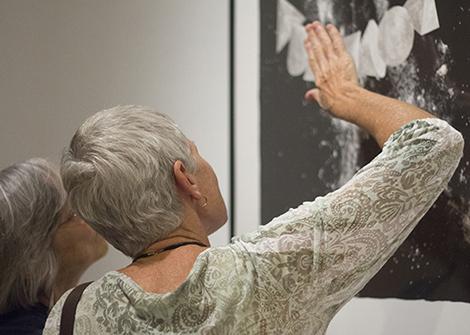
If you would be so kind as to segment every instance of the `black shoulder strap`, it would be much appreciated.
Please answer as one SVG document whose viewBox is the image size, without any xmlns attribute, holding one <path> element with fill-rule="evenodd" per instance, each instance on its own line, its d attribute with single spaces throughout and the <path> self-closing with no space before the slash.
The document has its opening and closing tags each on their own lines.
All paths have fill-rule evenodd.
<svg viewBox="0 0 470 335">
<path fill-rule="evenodd" d="M 60 335 L 73 335 L 74 324 L 75 320 L 75 316 L 78 303 L 84 291 L 92 282 L 88 282 L 80 285 L 74 288 L 71 292 L 66 299 L 62 309 L 61 319 L 60 326 Z"/>
</svg>

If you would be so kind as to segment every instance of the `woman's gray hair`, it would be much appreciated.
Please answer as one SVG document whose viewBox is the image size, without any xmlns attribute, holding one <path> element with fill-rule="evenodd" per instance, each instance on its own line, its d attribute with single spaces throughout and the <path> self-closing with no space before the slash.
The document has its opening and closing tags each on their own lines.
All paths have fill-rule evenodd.
<svg viewBox="0 0 470 335">
<path fill-rule="evenodd" d="M 18 308 L 25 308 L 38 303 L 40 297 L 47 299 L 52 297 L 52 291 L 57 272 L 58 265 L 52 246 L 53 239 L 58 223 L 61 209 L 66 201 L 66 194 L 63 188 L 59 175 L 48 162 L 42 159 L 32 159 L 25 162 L 14 164 L 0 172 L 0 266 L 2 273 L 0 277 L 0 314 Z"/>
<path fill-rule="evenodd" d="M 181 160 L 189 172 L 193 172 L 196 168 L 188 140 L 173 121 L 165 115 L 143 106 L 119 106 L 96 113 L 87 119 L 74 135 L 69 148 L 62 158 L 61 173 L 65 188 L 68 193 L 72 208 L 114 247 L 130 257 L 135 257 L 149 245 L 163 238 L 178 227 L 181 223 L 182 204 L 177 193 L 173 171 L 173 165 L 176 160 Z"/>
</svg>

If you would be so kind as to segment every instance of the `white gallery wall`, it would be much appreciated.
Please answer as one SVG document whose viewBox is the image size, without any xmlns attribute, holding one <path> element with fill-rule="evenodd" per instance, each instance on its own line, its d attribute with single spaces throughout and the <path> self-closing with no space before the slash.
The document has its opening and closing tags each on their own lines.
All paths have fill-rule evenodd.
<svg viewBox="0 0 470 335">
<path fill-rule="evenodd" d="M 236 0 L 236 155 L 236 229 L 237 234 L 251 231 L 261 224 L 260 219 L 260 112 L 259 78 L 260 74 L 260 24 L 259 1 L 249 0 Z M 409 301 L 394 299 L 383 299 L 355 298 L 341 310 L 333 320 L 326 335 L 470 335 L 470 324 L 467 319 L 470 314 L 470 304 L 443 302 Z"/>
<path fill-rule="evenodd" d="M 229 84 L 228 71 L 229 58 L 228 45 L 228 0 L 200 0 L 196 1 L 174 0 L 88 0 L 74 1 L 52 0 L 0 0 L 0 168 L 31 157 L 47 157 L 57 162 L 59 154 L 69 141 L 74 131 L 86 117 L 99 110 L 119 104 L 137 104 L 153 106 L 174 118 L 188 136 L 196 142 L 200 151 L 213 166 L 218 176 L 224 198 L 228 199 L 229 184 L 228 103 Z M 128 264 L 129 260 L 113 248 L 108 255 L 89 270 L 83 280 L 93 280 L 105 272 Z M 227 225 L 210 238 L 214 245 L 226 244 L 229 239 L 229 230 Z"/>
</svg>

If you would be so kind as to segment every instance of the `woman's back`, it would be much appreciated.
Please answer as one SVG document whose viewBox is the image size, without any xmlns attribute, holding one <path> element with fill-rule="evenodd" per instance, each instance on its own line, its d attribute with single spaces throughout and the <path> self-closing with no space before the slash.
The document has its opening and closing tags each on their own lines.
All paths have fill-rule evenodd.
<svg viewBox="0 0 470 335">
<path fill-rule="evenodd" d="M 328 323 L 328 315 L 324 314 L 326 319 L 319 318 L 318 307 L 311 293 L 309 280 L 304 280 L 305 287 L 298 288 L 298 292 L 291 291 L 288 286 L 294 284 L 284 280 L 262 284 L 259 281 L 272 276 L 269 272 L 262 273 L 255 269 L 247 254 L 235 244 L 227 247 L 208 249 L 201 253 L 186 281 L 173 292 L 162 294 L 148 293 L 123 273 L 115 271 L 109 273 L 86 289 L 78 306 L 75 324 L 75 334 L 178 334 L 182 333 L 221 334 L 261 334 L 272 333 L 274 329 L 286 329 L 286 333 L 316 333 Z M 60 317 L 57 313 L 62 309 L 64 299 L 62 298 L 49 317 L 55 321 L 46 328 L 44 334 L 57 334 Z M 301 290 L 305 290 L 305 301 L 294 297 Z M 296 264 L 285 265 L 291 267 Z"/>
<path fill-rule="evenodd" d="M 368 165 L 362 169 L 342 188 L 288 212 L 252 233 L 236 239 L 228 246 L 207 249 L 198 256 L 186 281 L 173 292 L 164 294 L 147 293 L 128 277 L 120 272 L 111 272 L 87 288 L 78 306 L 75 330 L 77 334 L 277 334 L 323 334 L 335 313 L 372 278 L 409 234 L 446 186 L 462 155 L 463 143 L 462 136 L 445 122 L 437 119 L 414 120 L 392 135 L 385 145 L 382 153 Z M 53 309 L 46 325 L 45 335 L 58 334 L 60 316 L 65 296 Z"/>
</svg>

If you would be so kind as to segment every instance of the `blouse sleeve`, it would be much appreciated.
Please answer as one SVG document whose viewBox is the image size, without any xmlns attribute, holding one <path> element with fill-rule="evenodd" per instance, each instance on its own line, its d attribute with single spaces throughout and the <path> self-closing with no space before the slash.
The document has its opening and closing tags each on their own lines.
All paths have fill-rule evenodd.
<svg viewBox="0 0 470 335">
<path fill-rule="evenodd" d="M 462 156 L 463 140 L 462 135 L 444 121 L 432 118 L 412 121 L 393 134 L 386 143 L 381 153 L 369 164 L 363 168 L 345 185 L 336 191 L 293 209 L 252 233 L 234 240 L 234 245 L 252 266 L 254 275 L 261 290 L 268 291 L 276 287 L 279 296 L 289 297 L 289 303 L 305 304 L 312 299 L 328 308 L 338 307 L 358 292 L 380 269 L 410 233 L 447 185 Z"/>
</svg>

